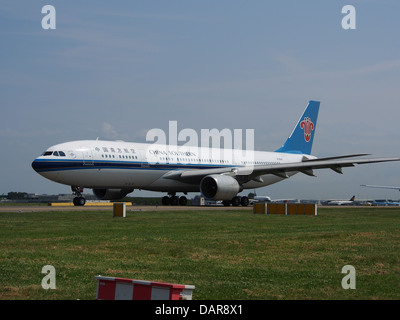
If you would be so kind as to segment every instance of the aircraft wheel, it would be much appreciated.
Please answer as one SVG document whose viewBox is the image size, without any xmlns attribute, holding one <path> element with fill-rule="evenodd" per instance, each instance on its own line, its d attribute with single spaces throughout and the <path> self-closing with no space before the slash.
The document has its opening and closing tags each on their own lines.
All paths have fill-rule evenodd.
<svg viewBox="0 0 400 320">
<path fill-rule="evenodd" d="M 176 206 L 174 205 L 178 205 L 179 199 L 177 196 L 172 196 L 170 199 L 170 204 Z"/>
<path fill-rule="evenodd" d="M 168 196 L 164 196 L 162 199 L 162 205 L 170 205 L 170 198 Z"/>
<path fill-rule="evenodd" d="M 84 206 L 86 202 L 85 198 L 81 197 L 75 197 L 73 200 L 74 207 L 75 206 Z"/>
<path fill-rule="evenodd" d="M 179 205 L 184 206 L 188 205 L 187 204 L 187 198 L 185 196 L 181 196 L 180 198 L 179 196 Z"/>
<path fill-rule="evenodd" d="M 230 206 L 231 205 L 231 201 L 227 200 L 223 200 L 222 202 L 224 206 Z"/>
<path fill-rule="evenodd" d="M 249 205 L 249 198 L 247 196 L 243 196 L 243 198 L 242 196 L 240 200 L 241 204 L 241 205 L 245 207 Z"/>
<path fill-rule="evenodd" d="M 232 206 L 239 206 L 240 204 L 240 198 L 237 196 L 236 196 L 232 198 Z"/>
</svg>

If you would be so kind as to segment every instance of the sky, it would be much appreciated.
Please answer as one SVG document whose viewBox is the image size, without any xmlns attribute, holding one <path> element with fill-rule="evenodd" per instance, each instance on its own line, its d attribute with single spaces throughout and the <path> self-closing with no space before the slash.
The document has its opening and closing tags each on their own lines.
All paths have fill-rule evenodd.
<svg viewBox="0 0 400 320">
<path fill-rule="evenodd" d="M 67 141 L 90 139 L 120 140 L 146 142 L 146 132 L 158 127 L 168 132 L 169 121 L 177 121 L 178 131 L 189 127 L 200 133 L 200 129 L 254 129 L 256 150 L 274 151 L 283 145 L 309 100 L 320 100 L 321 104 L 312 154 L 319 157 L 369 152 L 373 157 L 400 156 L 399 108 L 400 94 L 400 2 L 396 0 L 308 1 L 225 0 L 181 1 L 176 0 L 114 1 L 0 0 L 0 151 L 0 194 L 12 191 L 53 194 L 70 192 L 70 188 L 45 179 L 31 169 L 31 162 L 50 146 Z M 400 185 L 400 162 L 365 165 L 345 169 L 342 176 L 330 170 L 318 170 L 316 178 L 299 174 L 280 183 L 256 190 L 258 195 L 267 195 L 272 198 L 333 199 L 347 199 L 354 195 L 358 198 L 400 198 L 398 191 L 364 188 L 360 184 Z M 355 7 L 356 29 L 344 29 L 342 7 L 349 4 Z M 56 29 L 42 29 L 42 20 L 48 15 L 41 10 L 46 5 L 52 5 L 56 11 Z M 163 193 L 134 191 L 135 196 L 163 196 Z"/>
</svg>

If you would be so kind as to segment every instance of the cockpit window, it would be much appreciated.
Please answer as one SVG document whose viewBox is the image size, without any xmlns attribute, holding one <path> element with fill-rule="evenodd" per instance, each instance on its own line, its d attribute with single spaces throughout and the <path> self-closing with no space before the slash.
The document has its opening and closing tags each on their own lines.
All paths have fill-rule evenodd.
<svg viewBox="0 0 400 320">
<path fill-rule="evenodd" d="M 52 156 L 50 155 L 56 156 L 60 156 L 64 157 L 67 155 L 62 151 L 46 151 L 41 155 L 44 156 Z"/>
</svg>

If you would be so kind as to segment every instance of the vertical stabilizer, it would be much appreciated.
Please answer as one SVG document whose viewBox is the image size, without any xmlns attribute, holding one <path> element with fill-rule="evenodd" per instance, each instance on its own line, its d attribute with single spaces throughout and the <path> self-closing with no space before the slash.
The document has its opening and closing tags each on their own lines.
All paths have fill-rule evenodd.
<svg viewBox="0 0 400 320">
<path fill-rule="evenodd" d="M 284 144 L 280 149 L 276 150 L 276 152 L 288 153 L 305 154 L 311 154 L 312 145 L 316 129 L 317 120 L 320 103 L 321 102 L 310 100 L 304 112 L 300 118 L 291 134 Z"/>
</svg>

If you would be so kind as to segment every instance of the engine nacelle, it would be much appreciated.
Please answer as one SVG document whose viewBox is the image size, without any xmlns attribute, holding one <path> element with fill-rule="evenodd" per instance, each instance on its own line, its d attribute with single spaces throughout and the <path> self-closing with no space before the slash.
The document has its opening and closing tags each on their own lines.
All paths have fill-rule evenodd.
<svg viewBox="0 0 400 320">
<path fill-rule="evenodd" d="M 200 189 L 202 193 L 207 199 L 218 200 L 230 200 L 240 192 L 242 191 L 242 187 L 241 187 L 236 179 L 230 176 L 226 175 L 208 175 L 201 180 L 200 185 Z"/>
<path fill-rule="evenodd" d="M 93 192 L 96 197 L 100 200 L 118 200 L 124 198 L 125 196 L 133 191 L 133 189 L 93 189 Z"/>
</svg>

